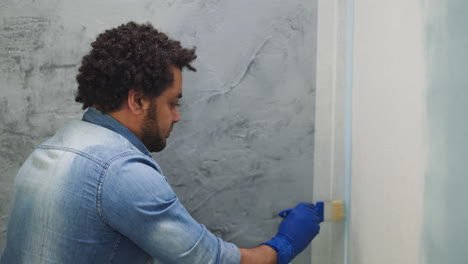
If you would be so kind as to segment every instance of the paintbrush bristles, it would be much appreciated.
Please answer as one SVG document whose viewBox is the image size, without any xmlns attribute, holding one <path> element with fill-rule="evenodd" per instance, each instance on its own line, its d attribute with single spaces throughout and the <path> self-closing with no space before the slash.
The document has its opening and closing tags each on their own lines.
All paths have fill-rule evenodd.
<svg viewBox="0 0 468 264">
<path fill-rule="evenodd" d="M 331 203 L 332 210 L 331 221 L 337 222 L 342 220 L 344 218 L 345 214 L 345 209 L 344 202 L 339 200 L 332 200 Z"/>
<path fill-rule="evenodd" d="M 323 217 L 324 222 L 338 222 L 342 220 L 344 218 L 345 214 L 344 202 L 339 200 L 334 200 L 330 201 L 324 201 L 323 204 L 324 211 L 323 213 L 324 219 Z"/>
</svg>

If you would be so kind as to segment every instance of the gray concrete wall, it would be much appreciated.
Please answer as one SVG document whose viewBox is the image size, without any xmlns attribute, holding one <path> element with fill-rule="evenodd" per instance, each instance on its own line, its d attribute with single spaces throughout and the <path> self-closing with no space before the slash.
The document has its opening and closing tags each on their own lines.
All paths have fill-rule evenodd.
<svg viewBox="0 0 468 264">
<path fill-rule="evenodd" d="M 1 0 L 0 6 L 0 250 L 4 246 L 11 188 L 14 176 L 23 161 L 34 148 L 67 122 L 83 115 L 79 105 L 74 102 L 75 76 L 82 56 L 89 52 L 89 45 L 101 31 L 132 20 L 139 22 L 150 22 L 157 28 L 182 41 L 185 46 L 197 46 L 198 59 L 194 66 L 198 69 L 198 73 L 184 73 L 184 96 L 181 109 L 182 121 L 177 125 L 166 150 L 154 155 L 177 193 L 192 215 L 216 234 L 243 247 L 255 246 L 273 236 L 280 220 L 274 213 L 301 201 L 311 200 L 314 142 L 314 130 L 316 14 L 316 1 L 296 0 L 238 0 L 172 0 L 150 1 L 110 0 L 102 1 L 14 0 Z M 310 258 L 307 251 L 294 263 L 308 263 Z"/>
</svg>

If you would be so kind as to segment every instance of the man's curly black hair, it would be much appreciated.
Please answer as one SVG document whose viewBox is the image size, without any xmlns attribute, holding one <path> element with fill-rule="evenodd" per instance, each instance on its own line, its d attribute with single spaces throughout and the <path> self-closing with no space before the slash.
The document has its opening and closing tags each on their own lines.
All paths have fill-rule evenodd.
<svg viewBox="0 0 468 264">
<path fill-rule="evenodd" d="M 181 70 L 185 67 L 193 71 L 197 71 L 190 64 L 196 57 L 195 48 L 191 49 L 182 48 L 179 41 L 170 39 L 167 35 L 157 30 L 150 24 L 138 24 L 134 22 L 130 22 L 106 31 L 98 36 L 96 40 L 91 44 L 92 49 L 88 55 L 84 56 L 76 79 L 78 83 L 78 90 L 75 101 L 83 104 L 83 109 L 94 106 L 104 113 L 112 112 L 118 109 L 123 101 L 128 95 L 129 90 L 134 89 L 142 92 L 145 97 L 157 97 L 173 83 L 173 75 L 171 71 L 171 66 L 177 67 Z"/>
</svg>

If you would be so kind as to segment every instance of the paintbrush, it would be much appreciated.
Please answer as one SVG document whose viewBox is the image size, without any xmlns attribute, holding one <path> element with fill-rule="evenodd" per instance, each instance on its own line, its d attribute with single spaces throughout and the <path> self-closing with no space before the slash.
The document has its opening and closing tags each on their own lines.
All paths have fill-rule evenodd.
<svg viewBox="0 0 468 264">
<path fill-rule="evenodd" d="M 316 203 L 316 207 L 318 211 L 320 222 L 338 222 L 342 220 L 345 216 L 345 209 L 344 202 L 340 200 L 334 200 L 330 201 L 320 201 Z"/>
<path fill-rule="evenodd" d="M 315 207 L 317 210 L 320 222 L 338 222 L 342 220 L 345 216 L 345 209 L 344 202 L 340 200 L 334 200 L 330 201 L 322 201 L 316 202 Z M 292 209 L 288 209 L 280 212 L 278 215 L 284 218 L 290 213 Z"/>
</svg>

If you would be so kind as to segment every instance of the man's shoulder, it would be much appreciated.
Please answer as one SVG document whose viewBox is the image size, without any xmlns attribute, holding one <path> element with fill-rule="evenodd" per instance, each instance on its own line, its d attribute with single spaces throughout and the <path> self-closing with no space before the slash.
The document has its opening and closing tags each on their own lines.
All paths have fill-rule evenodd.
<svg viewBox="0 0 468 264">
<path fill-rule="evenodd" d="M 78 120 L 70 123 L 65 126 L 52 137 L 48 140 L 39 146 L 39 148 L 49 148 L 60 149 L 91 156 L 104 163 L 118 156 L 124 155 L 124 153 L 132 153 L 132 155 L 144 155 L 124 137 L 117 133 L 101 126 L 84 121 Z"/>
</svg>

